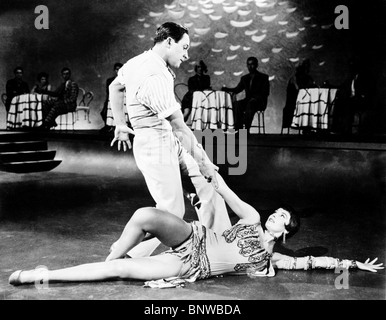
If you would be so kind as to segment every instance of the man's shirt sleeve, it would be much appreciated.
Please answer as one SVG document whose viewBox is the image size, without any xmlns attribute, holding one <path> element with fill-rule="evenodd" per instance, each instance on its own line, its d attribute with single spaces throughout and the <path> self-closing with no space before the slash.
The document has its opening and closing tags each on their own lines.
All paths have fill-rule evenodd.
<svg viewBox="0 0 386 320">
<path fill-rule="evenodd" d="M 151 109 L 156 115 L 157 113 L 158 118 L 163 119 L 169 116 L 179 109 L 181 108 L 177 101 L 176 101 L 174 93 L 173 82 L 169 83 L 165 77 L 161 75 L 152 75 L 145 80 L 141 85 L 138 90 L 136 95 L 137 101 Z"/>
</svg>

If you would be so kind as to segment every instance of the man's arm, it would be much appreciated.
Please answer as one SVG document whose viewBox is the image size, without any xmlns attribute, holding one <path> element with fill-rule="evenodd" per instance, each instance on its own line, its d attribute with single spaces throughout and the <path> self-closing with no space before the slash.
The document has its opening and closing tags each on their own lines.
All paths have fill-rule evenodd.
<svg viewBox="0 0 386 320">
<path fill-rule="evenodd" d="M 75 104 L 77 103 L 77 99 L 79 91 L 79 87 L 76 82 L 71 81 L 70 84 L 69 92 L 68 96 L 65 96 L 64 98 L 64 102 L 67 104 Z"/>
<path fill-rule="evenodd" d="M 116 79 L 109 85 L 109 96 L 111 107 L 111 108 L 116 126 L 122 125 L 127 126 L 126 121 L 125 113 L 124 100 L 124 91 L 125 87 Z"/>
<path fill-rule="evenodd" d="M 113 82 L 109 85 L 109 97 L 112 111 L 115 123 L 115 133 L 114 138 L 111 143 L 112 147 L 117 140 L 118 142 L 118 150 L 121 150 L 121 146 L 124 151 L 131 148 L 131 143 L 129 139 L 129 133 L 134 134 L 134 131 L 127 126 L 126 119 L 124 103 L 124 93 L 125 87 L 115 78 Z"/>
<path fill-rule="evenodd" d="M 211 161 L 202 147 L 198 142 L 196 138 L 190 129 L 184 121 L 183 116 L 181 110 L 177 110 L 168 117 L 166 118 L 170 123 L 175 134 L 180 141 L 182 145 L 193 157 L 199 166 L 201 172 L 206 179 L 210 182 L 215 178 L 215 171 L 217 168 Z"/>
<path fill-rule="evenodd" d="M 222 90 L 228 92 L 232 93 L 237 94 L 241 92 L 245 89 L 244 84 L 244 83 L 241 78 L 237 86 L 233 88 L 231 88 L 224 86 L 223 85 Z"/>
</svg>

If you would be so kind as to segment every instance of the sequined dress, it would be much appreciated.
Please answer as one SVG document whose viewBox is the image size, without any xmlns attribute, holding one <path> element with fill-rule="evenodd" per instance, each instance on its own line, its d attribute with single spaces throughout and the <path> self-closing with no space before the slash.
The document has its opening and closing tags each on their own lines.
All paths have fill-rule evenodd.
<svg viewBox="0 0 386 320">
<path fill-rule="evenodd" d="M 191 237 L 181 245 L 173 250 L 166 251 L 165 254 L 173 254 L 179 256 L 184 263 L 184 265 L 179 276 L 187 281 L 192 282 L 198 279 L 203 279 L 218 275 L 227 273 L 240 274 L 246 273 L 251 276 L 274 276 L 274 271 L 270 260 L 272 255 L 268 253 L 262 244 L 258 230 L 260 223 L 252 225 L 236 224 L 229 229 L 225 230 L 222 235 L 217 234 L 196 221 L 192 223 L 193 231 Z"/>
</svg>

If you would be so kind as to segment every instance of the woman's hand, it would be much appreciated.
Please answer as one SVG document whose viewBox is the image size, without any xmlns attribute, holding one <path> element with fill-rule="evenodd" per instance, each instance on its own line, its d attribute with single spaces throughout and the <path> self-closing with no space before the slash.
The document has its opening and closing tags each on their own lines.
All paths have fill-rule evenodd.
<svg viewBox="0 0 386 320">
<path fill-rule="evenodd" d="M 118 144 L 118 151 L 120 151 L 122 147 L 124 152 L 125 152 L 132 147 L 129 137 L 129 134 L 135 134 L 133 130 L 126 125 L 117 125 L 115 129 L 114 136 L 114 138 L 111 143 L 111 148 L 117 140 Z"/>
<path fill-rule="evenodd" d="M 377 270 L 382 269 L 384 269 L 383 263 L 375 264 L 375 262 L 379 259 L 377 258 L 376 258 L 370 262 L 370 258 L 369 258 L 363 263 L 356 261 L 356 263 L 359 269 L 368 271 L 373 272 L 377 272 Z"/>
<path fill-rule="evenodd" d="M 218 188 L 218 185 L 216 175 L 216 171 L 218 171 L 220 169 L 210 161 L 205 161 L 198 165 L 201 173 L 207 181 L 207 182 L 212 184 L 215 188 Z"/>
</svg>

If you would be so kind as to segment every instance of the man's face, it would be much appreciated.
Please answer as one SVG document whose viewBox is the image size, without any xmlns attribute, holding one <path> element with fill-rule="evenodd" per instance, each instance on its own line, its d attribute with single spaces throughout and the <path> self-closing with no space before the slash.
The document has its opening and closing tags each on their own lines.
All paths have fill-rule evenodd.
<svg viewBox="0 0 386 320">
<path fill-rule="evenodd" d="M 42 77 L 40 78 L 40 82 L 42 85 L 46 85 L 47 83 L 47 78 L 46 77 Z"/>
<path fill-rule="evenodd" d="M 69 70 L 66 70 L 62 72 L 62 77 L 64 81 L 66 81 L 70 79 L 71 74 Z"/>
<path fill-rule="evenodd" d="M 169 48 L 169 52 L 168 59 L 166 62 L 171 66 L 176 68 L 180 68 L 181 63 L 189 59 L 188 52 L 190 45 L 190 40 L 189 35 L 185 33 L 178 43 L 177 41 L 177 43 L 171 38 L 169 38 L 165 41 L 168 41 Z"/>
<path fill-rule="evenodd" d="M 16 70 L 15 74 L 15 78 L 21 80 L 23 76 L 23 71 L 21 69 L 17 69 L 19 70 Z"/>
<path fill-rule="evenodd" d="M 251 73 L 255 72 L 258 66 L 256 62 L 257 61 L 252 60 L 248 60 L 247 63 L 247 67 L 249 72 Z"/>
</svg>

